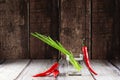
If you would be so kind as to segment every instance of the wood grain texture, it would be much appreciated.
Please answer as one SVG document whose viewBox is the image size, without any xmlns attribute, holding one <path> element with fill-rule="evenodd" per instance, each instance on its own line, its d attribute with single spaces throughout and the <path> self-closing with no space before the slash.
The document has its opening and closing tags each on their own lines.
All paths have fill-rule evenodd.
<svg viewBox="0 0 120 80">
<path fill-rule="evenodd" d="M 107 61 L 99 60 L 92 60 L 91 62 L 94 69 L 98 74 L 99 75 L 93 77 L 95 77 L 95 80 L 120 80 L 120 71 Z"/>
<path fill-rule="evenodd" d="M 54 80 L 54 77 L 49 77 L 51 76 L 45 77 L 35 77 L 37 78 L 32 77 L 32 76 L 41 72 L 43 72 L 49 68 L 54 62 L 54 60 L 32 60 L 29 66 L 27 66 L 27 67 L 23 72 L 16 80 Z"/>
<path fill-rule="evenodd" d="M 59 40 L 59 38 L 64 47 L 74 53 L 74 55 L 81 53 L 82 41 L 85 37 L 85 43 L 88 47 L 89 55 L 91 58 L 102 59 L 107 59 L 111 60 L 113 59 L 120 60 L 120 48 L 119 50 L 120 44 L 120 14 L 120 1 L 118 0 L 87 0 L 15 0 L 17 1 L 11 0 L 0 0 L 0 59 L 5 59 L 26 58 L 57 58 L 59 54 L 58 55 L 58 51 L 57 51 L 46 44 L 45 44 L 37 39 L 29 35 L 32 32 L 38 32 L 45 35 L 50 36 L 55 40 Z M 30 14 L 27 12 L 30 11 Z"/>
<path fill-rule="evenodd" d="M 112 46 L 111 44 L 112 48 L 111 46 L 111 52 L 109 56 L 108 54 L 109 59 L 112 60 L 110 59 L 115 60 L 119 60 L 120 62 L 120 48 L 119 50 L 120 44 L 120 34 L 119 36 L 120 32 L 120 4 L 119 6 L 120 2 L 119 0 L 115 0 L 115 3 L 113 4 L 115 4 L 114 17 L 113 32 L 112 33 Z"/>
<path fill-rule="evenodd" d="M 24 69 L 27 65 L 29 62 L 29 60 L 7 60 L 6 62 L 1 65 L 0 66 L 0 72 L 3 74 L 0 74 L 0 76 L 1 80 L 16 80 L 16 79 L 19 75 Z"/>
<path fill-rule="evenodd" d="M 27 4 L 26 0 L 1 0 L 0 3 L 0 58 L 7 59 L 24 58 L 28 58 L 28 34 L 27 17 Z"/>
<path fill-rule="evenodd" d="M 116 0 L 110 0 L 112 1 L 106 0 L 92 0 L 92 56 L 93 58 L 102 59 L 106 59 L 108 55 L 110 55 L 112 44 L 115 44 L 113 43 L 112 42 L 112 36 L 114 35 L 112 35 L 114 25 L 113 27 L 114 18 L 113 20 L 115 7 L 114 1 Z"/>
<path fill-rule="evenodd" d="M 91 7 L 92 9 L 91 4 L 91 0 L 84 0 L 86 1 L 85 10 L 86 14 L 85 12 L 85 26 L 83 38 L 85 38 L 85 43 L 88 48 L 89 58 L 92 58 L 91 51 L 92 53 L 92 42 L 91 44 L 92 36 L 92 31 L 91 33 L 92 30 L 91 25 L 92 27 L 91 22 Z"/>
<path fill-rule="evenodd" d="M 41 77 L 35 77 L 37 78 L 31 77 L 36 74 L 44 71 L 48 69 L 55 61 L 53 60 L 33 60 L 30 64 L 23 72 L 16 80 L 56 80 L 53 76 Z M 87 69 L 83 63 L 84 67 L 82 71 L 83 76 L 82 74 L 82 76 L 66 76 L 65 73 L 67 70 L 67 68 L 66 61 L 64 60 L 60 62 L 60 64 L 59 68 L 60 74 L 57 79 L 58 80 L 74 80 L 74 79 L 78 80 L 82 79 L 86 80 L 90 79 L 88 80 L 94 80 L 91 75 L 89 71 Z M 30 71 L 33 70 L 35 71 Z"/>
<path fill-rule="evenodd" d="M 57 2 L 59 1 L 55 0 L 30 0 L 30 32 L 37 32 L 45 35 L 50 36 L 55 40 L 58 40 L 58 31 L 59 27 L 58 22 L 59 19 L 57 18 L 59 17 L 58 14 L 58 4 Z M 30 37 L 30 50 L 31 58 L 57 58 L 58 53 L 57 51 L 46 44 L 45 44 L 39 40 L 31 36 Z"/>
<path fill-rule="evenodd" d="M 52 60 L 48 59 L 49 60 L 31 60 L 33 61 L 27 60 L 15 60 L 17 61 L 12 60 L 8 60 L 4 63 L 0 65 L 0 73 L 1 71 L 0 78 L 3 80 L 9 80 L 7 79 L 11 80 L 120 80 L 120 71 L 115 67 L 107 61 L 105 60 L 92 60 L 90 61 L 93 68 L 98 74 L 97 76 L 93 75 L 91 75 L 89 71 L 86 67 L 84 63 L 81 63 L 83 67 L 81 71 L 82 75 L 83 76 L 67 76 L 66 73 L 68 70 L 67 64 L 65 60 L 62 60 L 58 63 L 60 63 L 59 68 L 58 68 L 60 72 L 59 76 L 56 78 L 58 79 L 56 79 L 52 76 L 43 77 L 39 77 L 33 78 L 32 76 L 36 74 L 44 71 L 48 69 L 56 60 Z M 119 65 L 120 62 L 114 62 L 117 63 Z"/>
<path fill-rule="evenodd" d="M 88 47 L 89 45 L 90 40 L 89 31 L 90 33 L 89 29 L 89 25 L 90 17 L 89 19 L 90 15 L 89 12 L 90 8 L 89 7 L 90 3 L 89 5 L 90 1 L 88 0 L 61 0 L 61 23 L 60 36 L 60 40 L 61 42 L 64 46 L 66 48 L 72 52 L 73 52 L 74 55 L 76 55 L 83 52 L 81 52 L 82 42 L 83 38 L 85 38 L 86 39 L 85 44 L 87 44 Z"/>
</svg>

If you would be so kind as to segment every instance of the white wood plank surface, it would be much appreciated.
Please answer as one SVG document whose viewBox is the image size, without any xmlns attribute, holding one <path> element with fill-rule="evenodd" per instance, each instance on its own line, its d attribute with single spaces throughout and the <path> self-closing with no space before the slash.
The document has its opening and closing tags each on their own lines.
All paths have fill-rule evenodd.
<svg viewBox="0 0 120 80">
<path fill-rule="evenodd" d="M 54 77 L 36 77 L 38 78 L 31 77 L 34 75 L 44 71 L 48 69 L 54 62 L 55 61 L 49 60 L 32 60 L 31 63 L 23 72 L 19 77 L 19 78 L 15 80 L 54 80 Z"/>
<path fill-rule="evenodd" d="M 0 65 L 0 80 L 15 80 L 16 78 L 22 71 L 27 65 L 29 62 L 29 60 L 7 60 L 6 62 Z"/>
<path fill-rule="evenodd" d="M 65 74 L 67 70 L 67 67 L 65 63 L 64 65 L 64 61 L 62 62 L 60 62 L 60 67 L 59 68 L 60 74 L 57 79 L 56 79 L 52 76 L 46 77 L 42 77 L 34 78 L 32 77 L 33 75 L 44 71 L 48 69 L 54 62 L 55 61 L 45 60 L 33 60 L 30 65 L 25 69 L 27 70 L 23 70 L 25 71 L 19 76 L 20 77 L 16 80 L 82 80 L 80 79 L 85 80 L 93 80 L 92 76 L 91 75 L 84 65 L 83 63 L 83 68 L 81 72 L 83 75 L 81 76 L 66 76 Z"/>
<path fill-rule="evenodd" d="M 55 61 L 47 60 L 33 60 L 30 65 L 25 69 L 27 70 L 23 70 L 25 71 L 19 76 L 20 77 L 16 80 L 82 80 L 80 79 L 85 80 L 94 80 L 89 72 L 84 65 L 83 63 L 83 68 L 81 72 L 84 74 L 81 76 L 66 76 L 65 74 L 67 70 L 67 68 L 66 64 L 62 63 L 66 61 L 59 62 L 61 63 L 59 68 L 60 72 L 60 74 L 57 79 L 56 79 L 52 76 L 44 77 L 33 78 L 32 76 L 35 74 L 42 72 L 48 69 L 54 62 Z"/>
<path fill-rule="evenodd" d="M 93 68 L 98 74 L 97 76 L 92 76 L 86 67 L 84 63 L 82 65 L 83 67 L 81 71 L 80 71 L 82 75 L 83 76 L 66 76 L 66 74 L 65 74 L 67 71 L 68 70 L 67 65 L 64 59 L 62 62 L 61 60 L 59 68 L 60 72 L 60 74 L 57 79 L 56 79 L 52 76 L 44 77 L 33 78 L 32 76 L 36 74 L 44 71 L 48 69 L 55 61 L 53 60 L 32 60 L 30 63 L 30 60 L 7 60 L 5 63 L 0 65 L 0 80 L 116 80 L 120 80 L 120 71 L 115 67 L 107 61 L 103 60 L 93 60 L 92 59 L 91 64 Z M 119 64 L 118 62 L 117 64 Z"/>
<path fill-rule="evenodd" d="M 94 76 L 96 80 L 120 80 L 120 71 L 117 69 L 107 61 L 95 60 L 91 62 L 94 69 L 98 74 L 97 76 Z"/>
</svg>

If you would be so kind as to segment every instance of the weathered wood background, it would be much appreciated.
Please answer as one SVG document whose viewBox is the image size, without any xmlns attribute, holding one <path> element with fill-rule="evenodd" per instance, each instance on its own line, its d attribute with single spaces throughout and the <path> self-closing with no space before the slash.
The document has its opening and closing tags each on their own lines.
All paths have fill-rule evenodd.
<svg viewBox="0 0 120 80">
<path fill-rule="evenodd" d="M 94 0 L 93 0 L 92 9 L 92 54 L 94 58 L 106 58 L 106 56 L 110 54 L 109 50 L 111 49 L 112 41 L 111 43 L 112 37 L 112 33 L 113 35 L 112 30 L 113 30 L 112 27 L 113 29 L 114 19 L 113 21 L 114 17 L 113 19 L 114 16 L 115 0 L 110 0 L 112 1 L 106 0 L 100 0 L 102 1 L 96 0 L 98 1 Z"/>
<path fill-rule="evenodd" d="M 90 58 L 103 59 L 120 59 L 120 49 L 119 51 L 120 43 L 120 12 L 120 4 L 119 6 L 120 1 L 118 0 L 0 0 L 0 58 L 8 59 L 23 58 L 58 58 L 59 56 L 59 52 L 52 48 L 35 38 L 31 36 L 30 35 L 31 32 L 38 32 L 47 35 L 51 36 L 53 39 L 58 40 L 64 45 L 64 47 L 71 51 L 76 55 L 79 53 L 83 53 L 81 51 L 82 44 L 82 40 L 85 39 L 84 43 L 88 46 L 89 54 Z"/>
<path fill-rule="evenodd" d="M 26 0 L 0 0 L 0 58 L 7 58 L 5 59 L 13 58 L 11 59 L 16 58 L 28 58 L 29 53 L 28 52 L 28 39 L 29 39 L 28 35 L 29 35 L 27 23 L 27 4 Z"/>
<path fill-rule="evenodd" d="M 90 22 L 90 12 L 89 14 L 90 8 L 90 1 L 88 0 L 61 0 L 61 25 L 60 30 L 61 28 L 60 36 L 60 40 L 65 47 L 76 55 L 82 53 L 81 50 L 82 46 L 82 42 L 84 38 L 86 43 L 87 41 L 87 43 L 85 44 L 90 45 L 89 42 L 90 44 L 90 29 L 89 31 L 90 24 L 89 26 Z"/>
<path fill-rule="evenodd" d="M 30 0 L 30 32 L 38 32 L 45 35 L 51 36 L 54 40 L 58 40 L 58 31 L 59 27 L 58 20 L 59 22 L 58 17 L 59 17 L 58 14 L 58 1 L 56 0 Z M 54 49 L 40 41 L 32 36 L 30 36 L 30 54 L 31 58 L 57 58 L 58 54 L 58 52 Z"/>
<path fill-rule="evenodd" d="M 103 59 L 107 58 L 111 59 L 112 58 L 117 58 L 115 59 L 119 58 L 120 60 L 120 49 L 118 49 L 120 46 L 120 35 L 118 35 L 120 32 L 120 18 L 119 20 L 120 14 L 120 4 L 119 6 L 120 1 L 118 0 L 110 0 L 112 1 L 106 0 L 92 0 L 92 57 L 95 58 L 99 59 L 101 58 L 105 58 Z"/>
</svg>

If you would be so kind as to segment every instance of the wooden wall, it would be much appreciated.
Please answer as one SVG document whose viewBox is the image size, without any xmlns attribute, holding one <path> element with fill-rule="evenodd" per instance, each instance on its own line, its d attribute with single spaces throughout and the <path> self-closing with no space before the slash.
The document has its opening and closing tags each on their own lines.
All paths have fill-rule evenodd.
<svg viewBox="0 0 120 80">
<path fill-rule="evenodd" d="M 111 61 L 111 59 L 115 59 L 118 60 L 119 59 L 120 61 L 120 48 L 119 50 L 120 46 L 120 7 L 119 3 L 120 5 L 120 0 L 115 0 L 114 5 L 114 13 L 113 11 L 114 15 L 114 19 L 113 26 L 112 30 L 113 28 L 112 33 L 112 38 L 111 42 L 112 46 L 111 44 L 111 50 L 109 50 L 110 54 L 109 56 L 108 54 L 108 57 Z"/>
<path fill-rule="evenodd" d="M 51 36 L 53 39 L 58 40 L 58 31 L 59 27 L 58 22 L 59 21 L 58 16 L 59 18 L 58 9 L 58 1 L 54 0 L 0 0 L 0 58 L 10 59 L 27 58 L 57 58 L 59 53 L 54 49 L 45 44 L 37 39 L 31 36 L 30 35 L 31 32 L 38 32 L 47 35 Z"/>
<path fill-rule="evenodd" d="M 119 4 L 120 2 L 119 0 L 92 0 L 92 58 L 101 59 L 101 58 L 104 59 L 108 58 L 110 59 L 115 58 L 115 57 L 120 59 L 120 50 L 118 49 L 120 46 L 120 36 L 118 35 L 120 32 L 120 27 L 119 29 L 120 23 L 119 24 L 120 20 L 119 18 L 120 14 L 120 8 Z"/>
<path fill-rule="evenodd" d="M 120 1 L 118 0 L 61 0 L 61 22 L 60 35 L 60 39 L 62 43 L 67 49 L 72 51 L 74 54 L 75 55 L 79 53 L 81 53 L 81 47 L 82 39 L 86 38 L 85 39 L 85 42 L 88 47 L 90 57 L 94 59 L 120 59 L 120 50 L 118 49 L 120 46 L 120 36 L 118 35 L 120 32 L 119 25 L 120 27 L 120 7 L 119 5 Z"/>
<path fill-rule="evenodd" d="M 28 34 L 27 17 L 27 4 L 26 0 L 0 0 L 0 58 L 14 59 L 17 58 L 28 58 L 29 53 L 28 52 Z"/>
<path fill-rule="evenodd" d="M 59 18 L 58 13 L 58 1 L 56 0 L 30 0 L 30 32 L 38 32 L 45 35 L 50 36 L 55 40 L 58 40 L 58 33 L 59 33 L 58 31 L 59 27 L 58 20 L 59 22 L 58 16 Z M 46 44 L 45 44 L 39 40 L 35 38 L 32 36 L 30 36 L 30 52 L 31 58 L 57 58 L 59 54 L 58 53 L 57 51 Z"/>
<path fill-rule="evenodd" d="M 77 55 L 81 53 L 82 43 L 83 39 L 85 39 L 85 44 L 90 45 L 90 29 L 89 31 L 90 24 L 89 26 L 90 22 L 90 1 L 88 0 L 61 0 L 61 21 L 60 36 L 61 43 L 69 50 L 75 54 L 73 55 Z"/>
<path fill-rule="evenodd" d="M 112 30 L 113 25 L 114 9 L 114 0 L 108 1 L 110 0 L 99 0 L 101 1 L 97 0 L 93 0 L 92 5 L 92 54 L 93 58 L 106 58 L 107 55 L 111 53 L 108 52 L 111 48 L 112 43 L 111 45 L 112 35 L 113 33 L 112 32 L 113 28 Z"/>
<path fill-rule="evenodd" d="M 30 35 L 31 32 L 37 32 L 42 33 L 42 34 L 51 36 L 53 39 L 58 40 L 64 45 L 64 47 L 71 51 L 76 55 L 79 53 L 83 53 L 81 51 L 82 44 L 82 40 L 85 39 L 85 43 L 88 47 L 89 53 L 90 58 L 99 59 L 120 59 L 120 49 L 119 51 L 120 43 L 120 14 L 120 7 L 119 5 L 120 1 L 118 0 L 0 0 L 0 58 L 12 59 L 19 58 L 34 58 L 32 59 L 39 58 L 55 58 L 59 57 L 59 52 L 45 44 L 37 39 L 31 36 Z"/>
</svg>

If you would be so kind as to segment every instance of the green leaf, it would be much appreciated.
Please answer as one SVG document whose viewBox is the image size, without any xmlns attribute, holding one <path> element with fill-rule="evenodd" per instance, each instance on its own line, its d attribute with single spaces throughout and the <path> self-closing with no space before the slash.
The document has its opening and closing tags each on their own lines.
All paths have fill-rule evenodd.
<svg viewBox="0 0 120 80">
<path fill-rule="evenodd" d="M 35 33 L 31 33 L 31 35 L 39 39 L 50 46 L 58 50 L 65 55 L 69 57 L 70 61 L 70 62 L 74 67 L 75 68 L 79 71 L 81 70 L 82 66 L 75 60 L 73 55 L 72 52 L 69 51 L 65 49 L 61 43 L 57 41 L 54 41 L 51 37 L 40 34 L 36 32 Z"/>
</svg>

